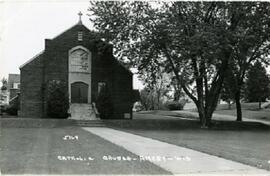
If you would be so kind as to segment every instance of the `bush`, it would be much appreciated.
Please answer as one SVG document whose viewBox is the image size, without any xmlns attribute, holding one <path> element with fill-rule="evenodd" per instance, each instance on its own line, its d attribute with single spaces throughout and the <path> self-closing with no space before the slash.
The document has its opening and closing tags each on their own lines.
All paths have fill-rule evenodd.
<svg viewBox="0 0 270 176">
<path fill-rule="evenodd" d="M 99 94 L 97 98 L 96 106 L 99 113 L 101 119 L 108 119 L 112 117 L 113 113 L 113 105 L 110 93 L 106 85 L 104 86 L 102 86 Z"/>
<path fill-rule="evenodd" d="M 16 116 L 18 115 L 18 111 L 20 108 L 20 95 L 18 94 L 17 96 L 12 99 L 9 103 L 9 104 L 6 109 L 5 112 L 10 115 L 16 115 Z"/>
<path fill-rule="evenodd" d="M 135 102 L 133 106 L 133 111 L 136 112 L 142 111 L 144 107 L 143 106 L 140 102 Z"/>
<path fill-rule="evenodd" d="M 62 118 L 60 119 L 68 118 L 68 112 L 69 104 L 68 95 L 65 90 L 66 86 L 64 82 L 54 80 L 54 81 L 49 82 L 48 87 L 48 92 L 47 111 L 47 115 L 52 118 Z"/>
<path fill-rule="evenodd" d="M 183 101 L 178 102 L 176 101 L 170 101 L 172 102 L 167 102 L 166 105 L 169 110 L 183 110 L 183 108 L 185 104 Z"/>
<path fill-rule="evenodd" d="M 13 106 L 11 106 L 7 107 L 7 109 L 5 111 L 7 114 L 17 116 L 18 114 L 18 108 Z"/>
</svg>

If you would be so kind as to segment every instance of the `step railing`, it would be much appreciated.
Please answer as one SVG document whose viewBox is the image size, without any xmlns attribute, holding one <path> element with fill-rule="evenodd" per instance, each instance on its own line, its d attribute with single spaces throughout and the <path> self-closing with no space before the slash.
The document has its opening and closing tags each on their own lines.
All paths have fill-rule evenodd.
<svg viewBox="0 0 270 176">
<path fill-rule="evenodd" d="M 96 106 L 95 102 L 93 102 L 91 103 L 92 109 L 92 113 L 94 113 L 95 117 L 98 118 L 99 118 L 99 113 L 96 107 Z M 92 114 L 91 113 L 91 115 L 92 115 Z"/>
</svg>

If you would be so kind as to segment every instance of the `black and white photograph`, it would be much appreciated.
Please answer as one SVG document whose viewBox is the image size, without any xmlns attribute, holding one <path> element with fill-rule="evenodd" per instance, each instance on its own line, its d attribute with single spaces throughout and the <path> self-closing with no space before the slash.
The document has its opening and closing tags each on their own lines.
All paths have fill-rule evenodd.
<svg viewBox="0 0 270 176">
<path fill-rule="evenodd" d="M 126 1 L 54 0 L 0 0 L 0 175 L 61 176 L 70 175 L 142 175 L 216 176 L 270 176 L 270 1 Z"/>
</svg>

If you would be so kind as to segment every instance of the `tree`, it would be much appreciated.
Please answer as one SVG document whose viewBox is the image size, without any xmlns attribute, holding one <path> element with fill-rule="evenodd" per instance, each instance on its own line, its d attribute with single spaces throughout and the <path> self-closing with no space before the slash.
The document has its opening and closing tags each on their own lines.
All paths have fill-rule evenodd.
<svg viewBox="0 0 270 176">
<path fill-rule="evenodd" d="M 259 102 L 259 109 L 261 109 L 261 102 L 264 102 L 269 95 L 269 88 L 270 80 L 267 74 L 266 70 L 261 63 L 257 61 L 250 69 L 248 72 L 247 76 L 247 80 L 246 87 L 247 85 L 246 92 L 247 93 L 246 95 L 249 102 Z"/>
<path fill-rule="evenodd" d="M 7 79 L 6 78 L 2 78 L 1 82 L 2 82 L 1 90 L 7 90 Z"/>
<path fill-rule="evenodd" d="M 164 98 L 166 99 L 170 99 L 170 95 L 168 94 L 171 90 L 169 84 L 168 75 L 164 73 L 159 73 L 161 74 L 156 77 L 159 77 L 154 79 L 157 81 L 153 82 L 144 81 L 145 88 L 140 91 L 141 102 L 145 110 L 156 110 L 161 109 L 161 105 L 164 105 Z M 141 77 L 140 77 L 141 79 L 143 78 Z"/>
<path fill-rule="evenodd" d="M 140 92 L 140 101 L 142 105 L 144 110 L 153 110 L 154 108 L 153 94 L 152 91 L 145 87 L 146 88 L 143 88 Z"/>
<path fill-rule="evenodd" d="M 230 80 L 227 78 L 226 78 L 223 84 L 220 97 L 223 101 L 227 102 L 228 106 L 228 109 L 231 109 L 231 105 L 234 99 L 233 93 L 232 93 L 231 89 L 230 85 L 231 87 Z"/>
<path fill-rule="evenodd" d="M 146 88 L 145 91 L 141 92 L 143 93 L 143 98 L 150 98 L 152 103 L 151 104 L 151 108 L 149 109 L 160 109 L 162 104 L 163 104 L 162 100 L 164 97 L 168 98 L 169 96 L 168 94 L 170 90 L 170 75 L 164 72 L 161 67 L 157 67 L 155 68 L 159 70 L 156 70 L 152 72 L 144 72 L 139 74 L 139 79 L 143 81 Z M 143 101 L 146 102 L 148 101 Z"/>
<path fill-rule="evenodd" d="M 256 9 L 257 3 L 239 3 L 236 5 L 230 2 L 174 2 L 152 5 L 146 2 L 94 2 L 88 10 L 95 16 L 92 20 L 97 30 L 120 50 L 116 49 L 115 53 L 119 55 L 123 60 L 126 59 L 141 72 L 154 72 L 156 67 L 163 67 L 169 73 L 173 73 L 178 83 L 187 95 L 193 100 L 197 107 L 202 127 L 206 127 L 210 126 L 212 116 L 217 104 L 224 79 L 225 79 L 229 64 L 233 62 L 235 48 L 242 47 L 245 43 L 239 43 L 237 36 L 240 32 L 247 29 L 242 23 L 249 23 L 253 25 L 256 17 L 260 17 L 261 14 L 255 10 L 250 12 L 249 6 Z M 259 4 L 261 9 L 265 5 L 269 8 L 269 4 Z M 246 12 L 250 18 L 241 18 Z M 251 20 L 248 22 L 244 22 L 243 20 Z M 251 18 L 253 13 L 254 18 Z"/>
<path fill-rule="evenodd" d="M 256 61 L 269 62 L 269 57 L 270 47 L 269 43 L 270 35 L 270 26 L 269 28 L 270 20 L 269 15 L 270 7 L 268 2 L 237 2 L 231 4 L 231 9 L 238 12 L 236 18 L 241 18 L 238 23 L 238 28 L 234 36 L 236 43 L 235 47 L 233 49 L 232 59 L 230 60 L 229 67 L 228 75 L 230 78 L 230 90 L 233 94 L 233 97 L 236 104 L 237 116 L 237 121 L 241 121 L 242 119 L 241 103 L 240 103 L 242 88 L 243 90 L 244 80 L 249 66 Z"/>
</svg>

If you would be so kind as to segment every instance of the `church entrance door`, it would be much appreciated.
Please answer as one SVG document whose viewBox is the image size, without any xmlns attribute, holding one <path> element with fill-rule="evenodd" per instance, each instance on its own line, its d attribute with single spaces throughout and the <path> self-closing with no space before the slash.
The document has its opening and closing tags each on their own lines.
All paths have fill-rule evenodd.
<svg viewBox="0 0 270 176">
<path fill-rule="evenodd" d="M 88 84 L 87 84 L 83 82 L 75 82 L 71 84 L 71 103 L 88 103 L 88 86 L 89 88 Z"/>
</svg>

